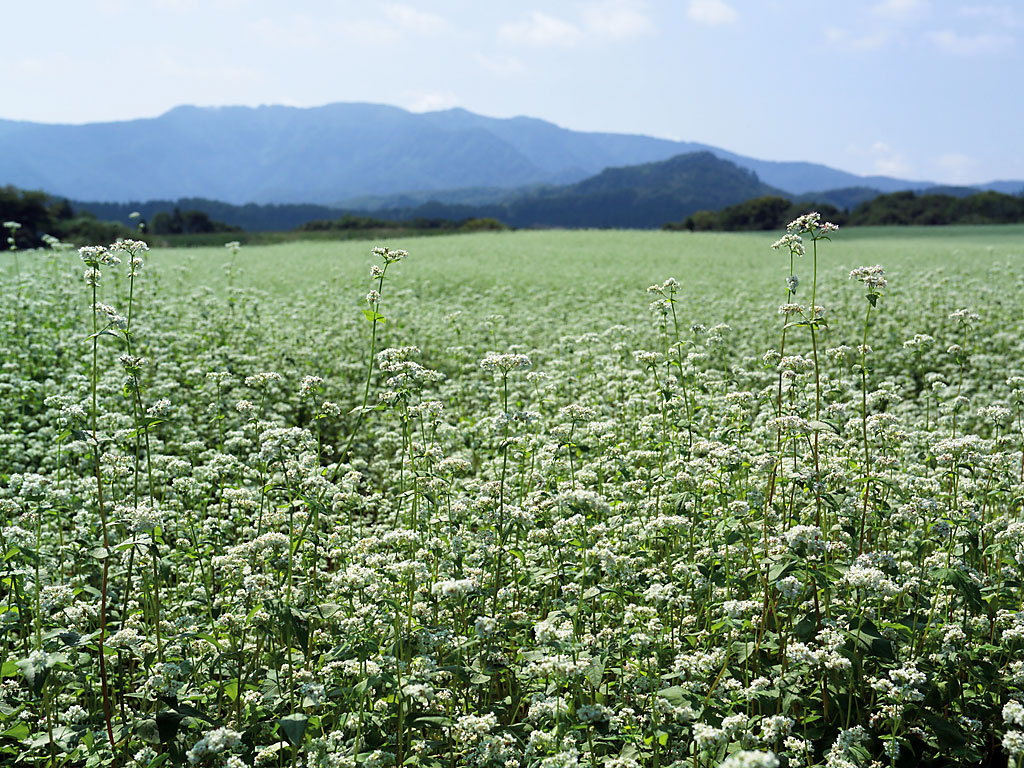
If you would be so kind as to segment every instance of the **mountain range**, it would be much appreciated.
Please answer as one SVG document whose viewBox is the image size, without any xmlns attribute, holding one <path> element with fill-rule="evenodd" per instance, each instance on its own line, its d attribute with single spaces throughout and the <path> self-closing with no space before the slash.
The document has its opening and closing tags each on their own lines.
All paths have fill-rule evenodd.
<svg viewBox="0 0 1024 768">
<path fill-rule="evenodd" d="M 706 145 L 637 135 L 572 131 L 532 117 L 490 118 L 459 109 L 414 114 L 393 106 L 358 103 L 338 103 L 319 107 L 178 107 L 156 118 L 80 125 L 62 125 L 0 120 L 0 183 L 80 200 L 119 201 L 200 197 L 234 203 L 313 203 L 347 209 L 406 209 L 434 200 L 453 205 L 526 205 L 523 200 L 555 202 L 570 186 L 580 199 L 608 197 L 618 167 L 648 165 L 689 153 L 708 153 L 757 175 L 754 183 L 795 196 L 840 188 L 866 188 L 868 193 L 926 189 L 934 185 L 882 176 L 858 176 L 817 163 L 758 160 Z M 1024 189 L 1024 181 L 998 181 L 973 187 L 1013 193 Z M 730 195 L 708 191 L 696 207 L 711 208 Z M 656 205 L 657 192 L 643 193 L 645 204 Z"/>
</svg>

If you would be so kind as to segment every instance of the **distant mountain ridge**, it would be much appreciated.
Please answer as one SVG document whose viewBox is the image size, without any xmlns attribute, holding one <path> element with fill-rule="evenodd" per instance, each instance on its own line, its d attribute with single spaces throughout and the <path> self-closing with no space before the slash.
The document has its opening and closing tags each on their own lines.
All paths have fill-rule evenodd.
<svg viewBox="0 0 1024 768">
<path fill-rule="evenodd" d="M 717 208 L 765 195 L 779 195 L 781 191 L 761 182 L 754 173 L 704 151 L 680 155 L 656 163 L 610 168 L 579 182 L 566 185 L 548 185 L 509 193 L 501 199 L 477 204 L 461 202 L 446 203 L 434 200 L 375 209 L 373 216 L 392 221 L 429 220 L 459 221 L 474 218 L 494 218 L 514 227 L 655 228 L 709 206 Z M 147 221 L 160 212 L 169 213 L 175 208 L 201 211 L 214 219 L 249 230 L 292 229 L 313 220 L 330 221 L 346 214 L 359 215 L 365 211 L 307 204 L 248 204 L 241 206 L 200 198 L 183 198 L 176 201 L 158 200 L 118 203 L 73 201 L 74 209 L 89 211 L 100 219 L 130 224 L 129 213 L 137 210 Z"/>
<path fill-rule="evenodd" d="M 424 203 L 436 192 L 444 202 L 478 204 L 507 199 L 503 190 L 576 183 L 610 168 L 658 162 L 685 153 L 705 151 L 755 173 L 764 184 L 795 195 L 842 187 L 868 187 L 882 192 L 928 188 L 930 184 L 878 176 L 863 177 L 813 163 L 768 161 L 749 158 L 707 145 L 637 135 L 572 131 L 532 117 L 490 118 L 459 109 L 415 114 L 393 106 L 359 103 L 338 103 L 314 108 L 266 107 L 178 107 L 156 118 L 81 125 L 57 125 L 0 120 L 0 183 L 81 200 L 116 201 L 202 197 L 233 203 L 307 203 L 351 207 L 355 199 L 370 201 L 365 207 L 393 207 L 393 196 L 404 194 Z M 977 187 L 1017 192 L 1024 182 L 995 182 Z"/>
</svg>

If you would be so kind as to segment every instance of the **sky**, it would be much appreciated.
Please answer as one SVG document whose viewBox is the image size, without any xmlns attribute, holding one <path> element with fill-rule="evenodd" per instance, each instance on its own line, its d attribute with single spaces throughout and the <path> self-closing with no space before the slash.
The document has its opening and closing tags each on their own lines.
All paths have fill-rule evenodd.
<svg viewBox="0 0 1024 768">
<path fill-rule="evenodd" d="M 950 0 L 514 0 L 362 0 L 43 0 L 32 2 L 5 1 L 5 31 L 0 53 L 0 118 L 56 123 L 83 123 L 153 117 L 183 103 L 203 106 L 281 104 L 303 107 L 343 101 L 386 103 L 421 112 L 458 106 L 493 117 L 532 116 L 577 130 L 635 133 L 706 143 L 758 159 L 814 161 L 852 172 L 956 184 L 1024 178 L 1024 2 L 954 2 Z"/>
</svg>

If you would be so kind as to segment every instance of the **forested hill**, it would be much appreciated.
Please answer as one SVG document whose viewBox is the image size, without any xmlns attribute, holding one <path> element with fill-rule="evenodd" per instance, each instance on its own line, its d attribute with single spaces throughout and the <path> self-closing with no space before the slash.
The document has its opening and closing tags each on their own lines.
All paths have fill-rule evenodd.
<svg viewBox="0 0 1024 768">
<path fill-rule="evenodd" d="M 704 208 L 717 208 L 766 194 L 780 194 L 778 190 L 760 181 L 755 174 L 706 152 L 680 155 L 661 162 L 607 169 L 581 182 L 559 186 L 546 186 L 506 197 L 504 201 L 480 205 L 429 202 L 414 206 L 387 208 L 373 211 L 373 217 L 395 221 L 419 219 L 457 221 L 474 218 L 493 218 L 515 227 L 655 228 Z M 254 205 L 236 206 L 221 202 L 195 198 L 172 201 L 133 202 L 121 204 L 103 203 L 74 203 L 101 218 L 128 222 L 128 214 L 138 210 L 146 220 L 175 208 L 203 211 L 213 219 L 254 231 L 293 228 L 314 220 L 329 220 L 365 212 L 311 205 Z"/>
</svg>

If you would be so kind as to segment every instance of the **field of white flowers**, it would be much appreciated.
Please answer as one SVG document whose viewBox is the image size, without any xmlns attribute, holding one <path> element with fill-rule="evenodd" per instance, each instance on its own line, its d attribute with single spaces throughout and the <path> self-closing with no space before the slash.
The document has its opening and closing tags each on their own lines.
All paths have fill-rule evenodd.
<svg viewBox="0 0 1024 768">
<path fill-rule="evenodd" d="M 1024 750 L 1024 227 L 831 232 L 824 222 L 805 217 L 771 248 L 776 236 L 601 232 L 508 233 L 422 239 L 373 250 L 359 242 L 151 252 L 141 243 L 3 253 L 0 394 L 0 764 L 33 766 L 332 766 L 706 768 L 1022 765 Z"/>
</svg>

